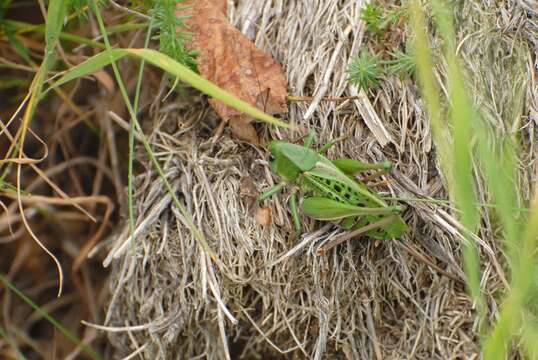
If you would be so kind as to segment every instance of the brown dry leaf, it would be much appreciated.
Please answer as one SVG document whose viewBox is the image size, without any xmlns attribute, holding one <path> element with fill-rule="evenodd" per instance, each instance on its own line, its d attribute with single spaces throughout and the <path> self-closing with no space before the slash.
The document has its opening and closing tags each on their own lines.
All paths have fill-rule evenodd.
<svg viewBox="0 0 538 360">
<path fill-rule="evenodd" d="M 266 207 L 259 207 L 256 212 L 256 220 L 260 225 L 264 226 L 268 226 L 272 224 L 272 213 L 270 208 Z"/>
<path fill-rule="evenodd" d="M 227 20 L 226 11 L 226 0 L 196 0 L 181 4 L 183 8 L 178 12 L 178 16 L 191 15 L 187 22 L 193 35 L 193 42 L 188 46 L 201 52 L 197 58 L 199 71 L 201 75 L 250 104 L 256 106 L 267 113 L 274 114 L 287 112 L 286 98 L 287 94 L 287 82 L 280 64 L 269 54 L 259 49 Z M 252 124 L 253 118 L 249 117 L 217 100 L 211 99 L 210 104 L 222 119 L 229 122 L 233 134 L 241 139 L 256 144 L 260 142 Z"/>
</svg>

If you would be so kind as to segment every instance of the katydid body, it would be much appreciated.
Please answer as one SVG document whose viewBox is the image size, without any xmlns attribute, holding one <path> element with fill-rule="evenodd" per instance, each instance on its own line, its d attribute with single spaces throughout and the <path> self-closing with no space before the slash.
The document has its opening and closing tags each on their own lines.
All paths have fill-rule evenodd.
<svg viewBox="0 0 538 360">
<path fill-rule="evenodd" d="M 271 169 L 282 178 L 285 183 L 292 183 L 296 184 L 296 190 L 291 194 L 289 203 L 297 234 L 301 233 L 301 225 L 297 209 L 297 189 L 302 200 L 300 206 L 303 214 L 319 220 L 338 221 L 344 229 L 358 229 L 370 226 L 365 235 L 378 239 L 387 239 L 399 236 L 407 230 L 407 226 L 403 219 L 397 214 L 404 209 L 400 206 L 390 206 L 361 182 L 355 179 L 352 175 L 361 171 L 374 170 L 388 171 L 392 165 L 388 162 L 370 164 L 350 159 L 339 159 L 332 162 L 320 153 L 309 148 L 313 141 L 312 134 L 305 141 L 305 147 L 281 141 L 270 142 L 269 149 L 273 158 L 270 162 Z M 265 199 L 283 188 L 282 183 L 260 195 L 260 200 Z M 333 142 L 321 148 L 325 151 L 335 142 Z M 388 221 L 379 221 L 387 218 L 392 220 Z M 371 228 L 371 224 L 381 224 Z"/>
</svg>

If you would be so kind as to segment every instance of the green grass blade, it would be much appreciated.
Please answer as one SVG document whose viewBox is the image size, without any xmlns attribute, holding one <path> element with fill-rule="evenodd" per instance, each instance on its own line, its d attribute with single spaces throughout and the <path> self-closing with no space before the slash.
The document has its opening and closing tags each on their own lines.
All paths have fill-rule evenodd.
<svg viewBox="0 0 538 360">
<path fill-rule="evenodd" d="M 29 53 L 25 46 L 18 40 L 12 28 L 8 26 L 4 26 L 4 33 L 6 37 L 10 43 L 13 49 L 18 53 L 21 58 L 25 60 L 28 64 L 34 64 L 30 57 Z"/>
<path fill-rule="evenodd" d="M 521 223 L 518 219 L 518 214 L 510 209 L 517 207 L 517 186 L 515 182 L 516 156 L 515 152 L 516 142 L 510 135 L 501 137 L 497 136 L 494 130 L 487 129 L 485 121 L 479 114 L 473 112 L 472 106 L 464 88 L 464 79 L 454 55 L 446 56 L 447 60 L 451 95 L 451 111 L 453 118 L 455 139 L 454 140 L 456 181 L 458 185 L 459 203 L 463 220 L 468 222 L 467 227 L 476 221 L 470 201 L 470 192 L 468 180 L 472 170 L 467 154 L 461 154 L 470 142 L 471 125 L 474 125 L 474 132 L 481 135 L 476 137 L 480 162 L 485 172 L 485 181 L 494 201 L 499 205 L 496 210 L 502 225 L 504 243 L 508 249 L 509 263 L 512 269 L 512 288 L 508 298 L 501 308 L 500 316 L 491 335 L 484 343 L 484 358 L 504 359 L 510 346 L 511 339 L 517 334 L 522 323 L 529 323 L 530 319 L 521 318 L 525 307 L 525 300 L 529 295 L 533 281 L 535 265 L 530 254 L 534 254 L 536 249 L 536 231 L 532 231 L 532 217 L 522 242 L 518 229 Z M 450 40 L 455 38 L 448 10 L 437 0 L 432 3 L 437 16 L 439 33 L 443 35 L 446 46 L 452 49 L 449 54 L 455 54 L 455 44 Z M 479 260 L 473 257 L 472 262 Z M 462 160 L 467 162 L 462 166 Z M 517 92 L 512 95 L 518 97 Z M 477 263 L 471 265 L 478 267 Z"/>
<path fill-rule="evenodd" d="M 5 24 L 15 30 L 17 34 L 22 34 L 32 32 L 43 34 L 45 33 L 45 25 L 43 24 L 36 25 L 14 20 L 5 20 Z M 105 49 L 106 47 L 103 43 L 78 35 L 65 32 L 60 32 L 59 39 L 89 46 L 100 49 Z M 107 29 L 109 34 L 139 30 L 147 27 L 147 23 L 127 23 L 114 26 L 112 26 Z"/>
<path fill-rule="evenodd" d="M 66 328 L 49 314 L 34 302 L 20 290 L 10 282 L 7 279 L 4 275 L 0 274 L 0 281 L 5 287 L 10 289 L 16 295 L 35 310 L 41 315 L 59 331 L 70 341 L 80 347 L 84 353 L 85 353 L 93 359 L 102 359 L 100 355 L 93 349 L 89 346 L 85 344 L 75 335 Z"/>
<path fill-rule="evenodd" d="M 58 42 L 67 9 L 67 2 L 64 0 L 51 0 L 47 9 L 47 17 L 45 27 L 45 51 L 43 61 L 37 73 L 31 90 L 32 95 L 28 102 L 28 109 L 25 113 L 23 124 L 23 128 L 28 126 L 36 106 L 40 98 L 43 85 L 48 71 L 50 70 L 55 59 L 55 49 Z M 23 141 L 25 136 L 20 136 Z"/>
<path fill-rule="evenodd" d="M 18 156 L 22 159 L 22 152 L 18 149 L 23 149 L 28 128 L 40 98 L 44 82 L 47 74 L 54 62 L 55 58 L 55 50 L 62 27 L 66 11 L 66 1 L 62 0 L 50 0 L 48 6 L 45 33 L 45 49 L 44 58 L 34 78 L 30 89 L 31 95 L 29 99 L 23 116 L 20 135 L 18 139 L 18 147 L 15 147 Z M 32 233 L 23 214 L 21 219 L 31 235 L 34 241 L 49 255 L 54 262 L 59 274 L 59 285 L 58 296 L 60 296 L 63 288 L 63 271 L 60 263 L 53 253 L 49 251 L 45 245 Z M 20 212 L 24 213 L 22 202 L 20 201 L 21 187 L 21 163 L 17 164 L 17 187 L 18 203 Z M 10 162 L 7 166 L 11 166 Z"/>
<path fill-rule="evenodd" d="M 447 178 L 447 183 L 451 183 L 450 174 L 450 161 L 449 156 L 450 152 L 450 148 L 449 144 L 450 134 L 442 117 L 443 112 L 439 95 L 439 89 L 433 69 L 434 69 L 433 60 L 426 34 L 427 27 L 425 17 L 419 1 L 416 0 L 410 3 L 411 21 L 411 27 L 414 33 L 413 40 L 413 47 L 415 51 L 418 74 L 418 81 L 421 88 L 422 96 L 426 103 L 433 139 L 435 143 L 440 164 L 444 174 Z"/>
<path fill-rule="evenodd" d="M 527 354 L 527 359 L 538 359 L 538 327 L 534 324 L 527 322 L 523 323 L 522 340 L 522 344 L 524 349 Z"/>
<path fill-rule="evenodd" d="M 528 299 L 532 289 L 536 290 L 536 254 L 538 234 L 538 202 L 536 199 L 527 221 L 527 224 L 523 233 L 523 237 L 518 244 L 521 250 L 519 253 L 518 261 L 513 265 L 513 270 L 512 289 L 508 298 L 501 308 L 499 317 L 484 345 L 484 359 L 505 359 L 511 339 L 515 334 L 521 325 L 523 328 L 523 337 L 524 341 L 527 346 L 527 352 L 538 353 L 538 344 L 535 343 L 531 344 L 530 339 L 535 337 L 536 332 L 528 329 L 536 329 L 536 320 L 529 316 L 523 316 L 525 302 L 535 303 L 535 298 Z"/>
<path fill-rule="evenodd" d="M 130 122 L 128 145 L 129 145 L 128 164 L 128 204 L 129 226 L 131 237 L 134 238 L 135 224 L 135 216 L 133 196 L 133 174 L 134 152 L 134 142 L 136 129 L 134 120 Z M 141 60 L 140 64 L 137 82 L 135 92 L 135 97 L 133 103 L 133 110 L 134 114 L 138 114 L 139 100 L 143 77 L 143 73 L 145 66 L 145 60 Z M 144 48 L 148 48 L 151 37 L 152 27 L 154 19 L 153 16 L 150 20 L 144 44 Z M 133 243 L 133 250 L 134 248 L 134 241 Z"/>
<path fill-rule="evenodd" d="M 6 343 L 12 348 L 15 354 L 17 359 L 21 360 L 25 360 L 26 358 L 21 352 L 17 345 L 11 338 L 4 329 L 4 328 L 0 326 L 0 338 L 3 338 Z"/>
<path fill-rule="evenodd" d="M 89 75 L 110 64 L 111 63 L 111 59 L 115 61 L 123 57 L 129 55 L 125 49 L 115 49 L 108 52 L 102 52 L 98 54 L 93 56 L 81 63 L 68 70 L 67 72 L 52 84 L 48 90 L 51 90 L 52 88 L 60 86 L 68 82 L 81 77 Z"/>
<path fill-rule="evenodd" d="M 470 146 L 471 142 L 472 125 L 477 119 L 465 87 L 462 73 L 456 56 L 455 33 L 453 23 L 451 7 L 440 0 L 433 0 L 432 5 L 434 11 L 437 29 L 444 42 L 444 52 L 447 63 L 447 73 L 449 89 L 449 114 L 453 128 L 453 137 L 451 169 L 454 173 L 451 177 L 454 193 L 454 199 L 457 207 L 460 211 L 460 217 L 462 224 L 469 232 L 476 233 L 478 214 L 475 204 L 475 197 L 472 160 L 471 156 L 472 150 Z M 468 280 L 468 285 L 473 299 L 478 302 L 478 308 L 482 324 L 485 319 L 485 312 L 483 300 L 480 290 L 480 273 L 478 253 L 475 243 L 471 238 L 467 236 L 467 242 L 463 252 L 464 258 L 464 266 Z"/>
<path fill-rule="evenodd" d="M 435 75 L 432 55 L 426 33 L 427 28 L 424 11 L 421 6 L 419 1 L 414 1 L 410 8 L 412 13 L 411 20 L 414 33 L 414 45 L 419 80 L 422 95 L 425 100 L 432 129 L 432 134 L 438 153 L 440 164 L 447 181 L 448 189 L 451 197 L 460 211 L 460 218 L 463 225 L 469 232 L 475 232 L 478 220 L 474 190 L 474 183 L 471 158 L 470 140 L 471 130 L 470 125 L 473 121 L 473 111 L 464 86 L 455 55 L 454 39 L 455 35 L 449 13 L 441 3 L 437 1 L 431 2 L 434 9 L 437 31 L 443 37 L 445 48 L 445 56 L 448 62 L 449 104 L 451 122 L 453 126 L 453 132 L 451 133 L 447 122 L 443 119 L 444 113 L 439 89 Z M 483 298 L 480 289 L 480 271 L 478 253 L 473 240 L 468 235 L 464 234 L 466 241 L 463 250 L 464 265 L 469 293 L 477 306 L 482 331 L 485 322 L 485 310 Z"/>
<path fill-rule="evenodd" d="M 185 223 L 198 243 L 201 249 L 215 261 L 221 263 L 215 253 L 208 244 L 204 235 L 201 231 L 195 224 L 191 215 L 179 200 L 174 190 L 165 175 L 159 163 L 155 157 L 151 147 L 138 121 L 132 105 L 129 99 L 127 91 L 123 82 L 114 58 L 114 51 L 111 47 L 103 20 L 100 12 L 98 8 L 95 4 L 91 4 L 95 15 L 107 49 L 105 54 L 109 55 L 109 59 L 123 99 L 129 113 L 131 119 L 140 135 L 142 143 L 149 157 L 151 162 L 165 186 L 166 190 L 171 196 L 174 204 L 178 209 L 182 215 Z"/>
<path fill-rule="evenodd" d="M 148 62 L 176 76 L 185 82 L 216 99 L 220 100 L 226 104 L 251 116 L 267 123 L 287 128 L 292 128 L 289 124 L 275 118 L 267 114 L 255 107 L 243 101 L 209 81 L 167 56 L 152 49 L 129 49 L 130 52 L 143 58 Z"/>
<path fill-rule="evenodd" d="M 45 53 L 46 57 L 54 53 L 55 47 L 59 39 L 64 22 L 65 17 L 67 12 L 67 0 L 51 0 L 48 7 L 47 12 L 47 16 L 45 28 Z"/>
<path fill-rule="evenodd" d="M 511 272 L 511 290 L 502 302 L 501 309 L 491 333 L 486 333 L 484 326 L 480 327 L 483 343 L 484 359 L 506 359 L 513 337 L 519 336 L 527 354 L 538 354 L 536 316 L 532 312 L 537 291 L 536 277 L 536 255 L 538 232 L 538 203 L 529 211 L 520 211 L 516 173 L 518 158 L 518 140 L 512 133 L 505 134 L 492 127 L 474 106 L 466 87 L 468 80 L 464 75 L 464 70 L 456 55 L 456 34 L 452 19 L 453 9 L 444 0 L 432 0 L 430 4 L 434 14 L 436 31 L 443 40 L 444 56 L 447 65 L 448 105 L 451 129 L 441 121 L 444 113 L 441 98 L 433 71 L 433 63 L 426 36 L 426 21 L 419 1 L 415 1 L 411 7 L 417 57 L 418 75 L 423 95 L 426 101 L 434 139 L 449 188 L 450 198 L 454 200 L 464 227 L 472 232 L 476 231 L 479 219 L 474 189 L 475 181 L 472 174 L 481 169 L 483 174 L 483 179 L 494 203 L 493 209 L 499 221 L 502 244 L 507 248 L 508 262 Z M 476 245 L 467 245 L 464 250 L 465 270 L 471 295 L 477 303 L 481 324 L 485 324 L 486 315 L 480 290 L 480 274 L 479 261 Z M 502 120 L 514 122 L 509 128 L 516 129 L 517 122 L 521 117 L 521 102 L 524 86 L 518 86 L 512 94 L 513 101 L 506 106 L 512 110 Z M 511 69 L 524 69 L 519 60 L 509 65 Z M 473 155 L 481 168 L 473 167 Z M 517 54 L 517 49 L 512 49 L 513 54 Z M 439 136 L 444 133 L 449 136 Z"/>
<path fill-rule="evenodd" d="M 195 88 L 205 93 L 242 112 L 262 121 L 275 125 L 287 128 L 293 128 L 290 124 L 277 119 L 267 114 L 255 107 L 241 100 L 230 93 L 222 89 L 166 55 L 151 49 L 112 49 L 108 52 L 102 52 L 90 58 L 66 72 L 60 79 L 53 83 L 51 87 L 55 87 L 82 76 L 88 75 L 109 64 L 113 61 L 116 61 L 125 56 L 133 56 L 146 61 L 177 77 Z"/>
</svg>

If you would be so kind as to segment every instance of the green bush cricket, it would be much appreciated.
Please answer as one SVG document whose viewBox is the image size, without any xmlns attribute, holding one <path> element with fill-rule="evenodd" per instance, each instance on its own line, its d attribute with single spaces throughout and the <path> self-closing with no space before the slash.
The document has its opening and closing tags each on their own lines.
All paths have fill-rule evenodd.
<svg viewBox="0 0 538 360">
<path fill-rule="evenodd" d="M 362 182 L 356 179 L 353 175 L 360 172 L 371 170 L 379 170 L 383 172 L 390 170 L 392 165 L 389 161 L 371 164 L 351 159 L 339 159 L 332 161 L 328 159 L 323 155 L 337 140 L 332 141 L 324 146 L 318 151 L 313 150 L 311 146 L 314 140 L 314 133 L 310 133 L 305 140 L 303 146 L 283 141 L 272 141 L 268 147 L 271 154 L 270 159 L 270 168 L 284 181 L 260 195 L 259 200 L 262 201 L 283 189 L 286 184 L 295 184 L 294 189 L 289 198 L 289 205 L 296 232 L 300 234 L 302 229 L 297 202 L 297 191 L 301 199 L 300 206 L 303 214 L 318 220 L 338 222 L 343 229 L 354 230 L 349 235 L 353 236 L 364 234 L 373 238 L 382 240 L 398 237 L 407 230 L 407 225 L 400 215 L 404 208 L 400 206 L 390 206 Z M 347 236 L 331 241 L 318 250 L 318 254 L 323 255 L 325 251 L 350 237 Z"/>
</svg>

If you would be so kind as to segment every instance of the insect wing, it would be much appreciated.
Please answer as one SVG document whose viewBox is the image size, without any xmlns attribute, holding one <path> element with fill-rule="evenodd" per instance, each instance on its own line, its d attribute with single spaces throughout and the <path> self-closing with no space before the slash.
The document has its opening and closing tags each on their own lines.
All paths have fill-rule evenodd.
<svg viewBox="0 0 538 360">
<path fill-rule="evenodd" d="M 367 204 L 372 207 L 383 207 L 388 205 L 385 202 L 373 193 L 363 184 L 356 181 L 344 173 L 329 160 L 320 155 L 319 160 L 312 170 L 308 171 L 307 176 L 310 175 L 331 180 L 335 180 L 344 185 L 364 199 Z"/>
</svg>

